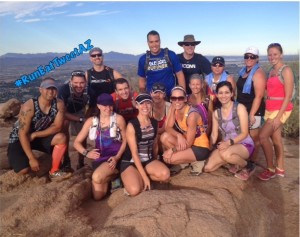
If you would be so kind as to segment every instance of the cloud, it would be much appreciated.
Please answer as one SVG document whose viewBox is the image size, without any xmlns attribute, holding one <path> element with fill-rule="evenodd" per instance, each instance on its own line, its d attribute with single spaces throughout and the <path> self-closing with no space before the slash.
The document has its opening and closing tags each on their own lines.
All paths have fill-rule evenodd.
<svg viewBox="0 0 300 237">
<path fill-rule="evenodd" d="M 63 2 L 55 2 L 51 3 L 47 2 L 0 2 L 0 16 L 9 15 L 13 15 L 15 19 L 21 19 L 27 17 L 32 17 L 40 14 L 40 12 L 46 11 L 50 11 L 54 9 L 62 7 L 67 5 L 69 3 Z"/>
<path fill-rule="evenodd" d="M 78 3 L 74 6 L 79 7 L 80 7 L 84 5 L 83 3 Z"/>
<path fill-rule="evenodd" d="M 34 18 L 32 19 L 28 19 L 21 22 L 27 23 L 38 22 L 42 20 L 39 18 Z"/>
<path fill-rule="evenodd" d="M 58 15 L 66 13 L 66 11 L 63 11 L 59 12 L 43 12 L 44 17 L 45 16 L 49 16 Z"/>
<path fill-rule="evenodd" d="M 108 11 L 104 10 L 99 10 L 101 11 L 95 11 L 87 12 L 72 14 L 71 14 L 67 16 L 78 17 L 82 17 L 96 15 L 102 14 L 101 15 L 106 13 Z"/>
</svg>

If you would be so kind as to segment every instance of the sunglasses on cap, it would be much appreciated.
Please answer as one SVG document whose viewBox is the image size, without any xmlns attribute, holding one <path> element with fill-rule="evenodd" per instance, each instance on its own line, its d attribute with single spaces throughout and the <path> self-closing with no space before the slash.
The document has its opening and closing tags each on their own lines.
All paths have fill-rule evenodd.
<svg viewBox="0 0 300 237">
<path fill-rule="evenodd" d="M 98 54 L 92 54 L 89 56 L 93 58 L 98 57 L 102 57 L 102 54 L 100 53 Z"/>
<path fill-rule="evenodd" d="M 250 59 L 253 60 L 258 58 L 256 57 L 258 56 L 254 55 L 245 54 L 244 57 L 244 59 Z"/>
<path fill-rule="evenodd" d="M 224 65 L 219 63 L 214 63 L 216 64 L 212 64 L 212 67 L 224 67 Z"/>
<path fill-rule="evenodd" d="M 186 46 L 196 46 L 196 44 L 192 43 L 186 43 L 182 45 Z"/>
<path fill-rule="evenodd" d="M 82 71 L 73 71 L 71 75 L 72 76 L 85 76 L 85 73 Z"/>
<path fill-rule="evenodd" d="M 161 84 L 157 84 L 152 86 L 152 91 L 156 91 L 160 90 L 161 91 L 165 91 L 165 86 Z"/>
<path fill-rule="evenodd" d="M 177 96 L 171 96 L 170 99 L 171 102 L 179 101 L 183 101 L 187 98 L 185 96 L 181 96 L 175 97 Z"/>
<path fill-rule="evenodd" d="M 271 43 L 268 47 L 268 48 L 276 46 L 274 47 L 280 47 L 282 46 L 278 43 Z"/>
</svg>

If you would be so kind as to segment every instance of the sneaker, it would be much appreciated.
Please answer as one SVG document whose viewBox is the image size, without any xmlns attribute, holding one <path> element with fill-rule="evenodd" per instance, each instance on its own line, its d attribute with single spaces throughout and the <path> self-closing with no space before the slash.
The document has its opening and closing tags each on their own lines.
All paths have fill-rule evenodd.
<svg viewBox="0 0 300 237">
<path fill-rule="evenodd" d="M 187 168 L 191 165 L 188 163 L 184 163 L 186 164 L 181 164 L 179 165 L 182 170 Z"/>
<path fill-rule="evenodd" d="M 205 164 L 205 161 L 196 161 L 192 163 L 191 164 L 192 171 L 191 169 L 190 174 L 194 176 L 198 176 L 203 172 L 203 168 Z"/>
<path fill-rule="evenodd" d="M 255 171 L 256 169 L 256 167 L 253 163 L 250 168 L 244 168 L 238 172 L 234 175 L 235 177 L 242 180 L 247 181 L 250 177 Z"/>
<path fill-rule="evenodd" d="M 121 181 L 119 177 L 117 177 L 117 178 L 111 181 L 111 191 L 110 189 L 111 193 L 117 190 L 118 189 L 122 188 L 122 186 Z"/>
<path fill-rule="evenodd" d="M 70 178 L 72 175 L 73 174 L 69 172 L 65 172 L 61 170 L 58 170 L 52 173 L 49 172 L 49 177 L 51 181 L 62 181 L 62 180 Z"/>
<path fill-rule="evenodd" d="M 239 165 L 231 165 L 228 170 L 229 172 L 235 174 L 240 171 L 240 169 Z"/>
<path fill-rule="evenodd" d="M 270 179 L 275 177 L 276 175 L 276 173 L 269 170 L 270 169 L 266 169 L 256 177 L 258 177 L 258 178 L 264 181 L 270 180 Z"/>
<path fill-rule="evenodd" d="M 124 187 L 124 195 L 129 196 L 130 196 L 130 195 Z"/>
<path fill-rule="evenodd" d="M 170 169 L 170 172 L 171 176 L 178 174 L 181 170 L 181 166 L 179 165 L 172 165 Z"/>
<path fill-rule="evenodd" d="M 275 169 L 275 173 L 276 175 L 281 177 L 285 177 L 285 171 L 280 169 L 277 167 Z"/>
</svg>

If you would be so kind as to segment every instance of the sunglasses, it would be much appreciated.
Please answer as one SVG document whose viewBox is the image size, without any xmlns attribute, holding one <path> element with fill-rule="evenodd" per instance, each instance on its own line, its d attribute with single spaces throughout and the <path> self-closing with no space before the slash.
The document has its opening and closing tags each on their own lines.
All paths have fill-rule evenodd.
<svg viewBox="0 0 300 237">
<path fill-rule="evenodd" d="M 93 58 L 98 57 L 102 57 L 102 54 L 93 54 L 89 56 Z"/>
<path fill-rule="evenodd" d="M 72 72 L 71 76 L 85 76 L 85 73 L 82 71 L 76 71 Z"/>
<path fill-rule="evenodd" d="M 246 55 L 248 54 L 244 55 L 244 59 L 251 59 L 252 60 L 257 59 L 257 56 L 255 55 Z"/>
<path fill-rule="evenodd" d="M 214 67 L 224 67 L 224 65 L 219 63 L 216 63 L 211 65 Z"/>
<path fill-rule="evenodd" d="M 278 43 L 271 43 L 268 47 L 268 48 L 276 46 L 274 47 L 280 47 L 282 46 Z"/>
<path fill-rule="evenodd" d="M 195 44 L 191 43 L 187 43 L 182 45 L 186 46 L 195 46 Z"/>
<path fill-rule="evenodd" d="M 156 84 L 158 85 L 153 85 L 152 87 L 152 91 L 158 91 L 156 90 L 165 91 L 165 86 L 164 85 Z"/>
<path fill-rule="evenodd" d="M 184 96 L 175 97 L 177 96 L 171 96 L 170 99 L 172 102 L 175 101 L 184 101 L 186 97 Z"/>
</svg>

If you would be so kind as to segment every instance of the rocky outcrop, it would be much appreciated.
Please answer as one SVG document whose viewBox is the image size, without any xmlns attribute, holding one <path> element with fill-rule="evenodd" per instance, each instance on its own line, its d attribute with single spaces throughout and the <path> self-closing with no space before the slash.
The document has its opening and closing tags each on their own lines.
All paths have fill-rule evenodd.
<svg viewBox="0 0 300 237">
<path fill-rule="evenodd" d="M 8 119 L 14 117 L 18 115 L 21 107 L 21 102 L 19 100 L 15 99 L 11 99 L 4 103 L 1 103 L 0 106 L 0 119 Z"/>
</svg>

